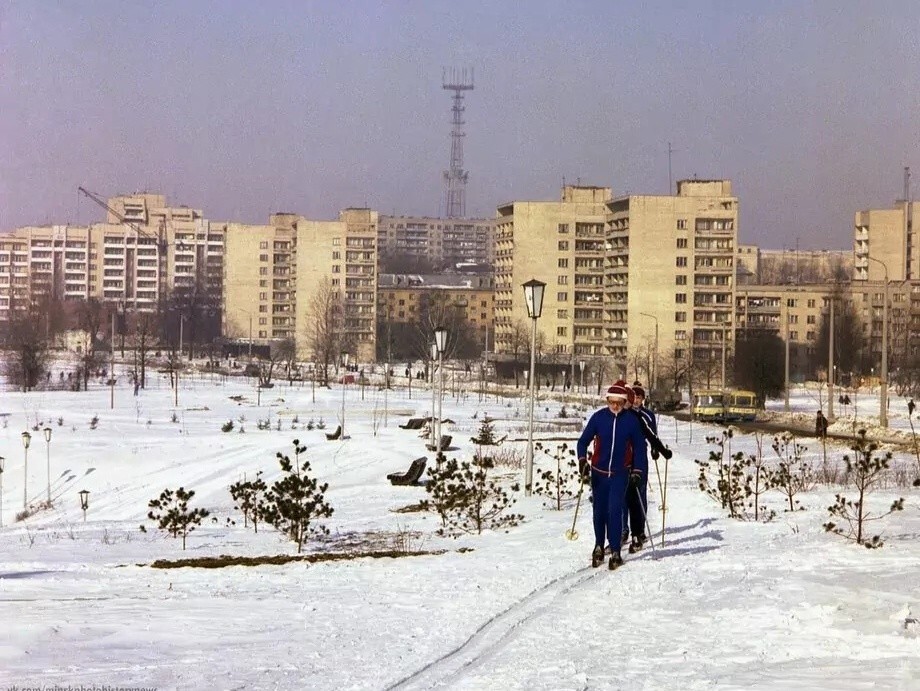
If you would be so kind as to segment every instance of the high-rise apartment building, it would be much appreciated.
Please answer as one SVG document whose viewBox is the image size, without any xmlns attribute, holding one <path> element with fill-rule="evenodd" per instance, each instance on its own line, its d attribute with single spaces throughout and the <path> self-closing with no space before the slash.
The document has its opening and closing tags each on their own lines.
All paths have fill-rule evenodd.
<svg viewBox="0 0 920 691">
<path fill-rule="evenodd" d="M 677 183 L 677 194 L 672 196 L 625 196 L 614 199 L 608 204 L 609 214 L 606 221 L 606 317 L 604 345 L 607 353 L 624 371 L 632 358 L 647 359 L 651 350 L 656 350 L 660 359 L 669 358 L 681 359 L 690 355 L 691 343 L 694 357 L 715 358 L 721 355 L 723 339 L 732 340 L 735 280 L 735 250 L 737 243 L 738 199 L 732 193 L 731 182 L 726 180 L 682 180 Z"/>
<path fill-rule="evenodd" d="M 920 280 L 920 243 L 915 235 L 912 222 L 918 212 L 918 202 L 908 203 L 900 201 L 894 209 L 872 209 L 856 212 L 854 223 L 854 281 L 883 280 L 887 269 L 888 280 Z"/>
<path fill-rule="evenodd" d="M 396 216 L 380 216 L 378 230 L 378 249 L 381 254 L 407 258 L 424 260 L 434 266 L 453 265 L 459 263 L 492 265 L 494 258 L 494 219 L 474 219 Z"/>
<path fill-rule="evenodd" d="M 542 314 L 538 324 L 541 352 L 552 356 L 558 362 L 572 363 L 578 355 L 604 355 L 604 250 L 607 204 L 611 198 L 611 189 L 606 187 L 564 186 L 560 201 L 516 201 L 499 207 L 496 222 L 495 277 L 495 336 L 496 352 L 507 355 L 530 351 L 530 331 L 522 284 L 534 277 L 546 283 Z"/>
</svg>

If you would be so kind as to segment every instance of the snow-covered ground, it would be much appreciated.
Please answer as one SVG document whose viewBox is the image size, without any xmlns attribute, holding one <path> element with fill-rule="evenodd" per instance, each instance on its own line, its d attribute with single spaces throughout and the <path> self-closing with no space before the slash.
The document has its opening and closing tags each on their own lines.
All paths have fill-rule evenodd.
<svg viewBox="0 0 920 691">
<path fill-rule="evenodd" d="M 326 390 L 281 386 L 263 392 L 259 407 L 249 381 L 211 381 L 204 377 L 184 382 L 177 409 L 164 382 L 134 397 L 128 389 L 116 389 L 115 410 L 109 409 L 109 391 L 0 394 L 0 455 L 6 456 L 0 547 L 0 686 L 108 685 L 170 689 L 325 689 L 444 688 L 477 689 L 920 688 L 920 497 L 917 490 L 889 487 L 871 498 L 882 509 L 896 496 L 906 496 L 905 510 L 875 525 L 887 542 L 882 550 L 867 550 L 825 533 L 826 509 L 838 488 L 822 487 L 801 497 L 806 510 L 785 514 L 779 494 L 767 495 L 779 517 L 767 524 L 734 522 L 696 488 L 696 460 L 708 454 L 705 436 L 720 429 L 661 418 L 662 438 L 676 450 L 670 463 L 666 543 L 631 556 L 616 573 L 587 566 L 593 541 L 589 504 L 581 504 L 578 541 L 565 540 L 574 510 L 550 511 L 539 497 L 519 497 L 513 509 L 527 517 L 518 528 L 452 540 L 434 536 L 439 520 L 431 514 L 394 512 L 425 497 L 421 487 L 394 487 L 384 478 L 426 452 L 417 432 L 402 430 L 396 424 L 430 411 L 430 393 L 414 386 L 411 401 L 404 388 L 389 394 L 389 422 L 384 428 L 382 392 L 351 387 L 345 392 L 347 441 L 329 442 L 323 435 L 337 425 L 342 389 Z M 422 556 L 249 567 L 156 569 L 146 566 L 155 559 L 218 555 L 293 554 L 295 548 L 268 527 L 255 533 L 224 521 L 235 513 L 227 486 L 262 469 L 270 482 L 279 472 L 274 453 L 289 450 L 295 436 L 307 445 L 313 473 L 328 484 L 330 538 L 308 544 L 308 551 L 349 551 L 390 548 L 410 534 L 417 548 L 445 553 Z M 469 458 L 482 414 L 496 417 L 498 436 L 526 437 L 526 399 L 516 397 L 480 400 L 474 385 L 443 403 L 458 457 Z M 23 502 L 23 429 L 50 422 L 53 509 L 14 524 Z M 193 505 L 207 507 L 215 517 L 190 536 L 187 551 L 146 520 L 147 502 L 168 486 L 195 489 Z M 33 432 L 28 469 L 28 499 L 34 503 L 46 498 L 46 444 L 42 432 Z M 578 418 L 557 419 L 561 403 L 546 398 L 538 407 L 538 437 L 576 437 Z M 654 531 L 662 525 L 656 477 L 652 477 L 649 515 Z M 817 407 L 803 388 L 793 396 L 796 411 L 813 416 Z M 908 426 L 903 401 L 892 400 L 893 426 Z M 859 418 L 871 416 L 871 397 L 859 396 Z M 91 491 L 85 524 L 76 492 Z M 753 437 L 738 434 L 733 448 L 751 451 Z M 323 417 L 328 429 L 303 430 L 306 421 Z M 813 460 L 821 452 L 813 440 L 803 440 Z M 524 473 L 501 468 L 509 485 Z M 257 420 L 268 418 L 273 429 L 257 430 Z M 221 424 L 233 419 L 234 432 L 221 433 Z M 906 468 L 914 461 L 908 454 L 895 459 Z M 829 451 L 838 460 L 846 449 L 834 446 Z"/>
</svg>

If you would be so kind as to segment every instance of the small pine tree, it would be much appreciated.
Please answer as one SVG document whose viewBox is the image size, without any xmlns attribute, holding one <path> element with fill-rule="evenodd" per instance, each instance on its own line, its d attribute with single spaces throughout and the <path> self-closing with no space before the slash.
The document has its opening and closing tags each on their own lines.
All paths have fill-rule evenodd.
<svg viewBox="0 0 920 691">
<path fill-rule="evenodd" d="M 494 426 L 492 419 L 485 415 L 482 419 L 477 437 L 473 440 L 475 444 L 482 446 L 491 445 L 495 445 L 496 443 Z"/>
<path fill-rule="evenodd" d="M 232 432 L 234 428 L 234 423 L 231 419 L 221 426 L 221 431 L 225 433 Z"/>
<path fill-rule="evenodd" d="M 459 499 L 458 495 L 459 479 L 459 464 L 455 459 L 447 460 L 443 452 L 438 452 L 435 466 L 427 468 L 428 481 L 425 485 L 425 490 L 429 498 L 420 502 L 420 509 L 427 511 L 432 511 L 438 514 L 441 520 L 442 528 L 446 526 L 450 515 Z"/>
<path fill-rule="evenodd" d="M 277 456 L 280 466 L 285 475 L 273 484 L 266 497 L 263 519 L 285 535 L 297 545 L 297 552 L 301 554 L 303 545 L 310 536 L 317 533 L 328 534 L 328 530 L 325 526 L 313 523 L 315 519 L 332 516 L 334 510 L 325 500 L 328 483 L 320 485 L 317 479 L 310 477 L 310 462 L 299 457 L 306 449 L 296 438 L 293 442 L 294 448 L 294 462 L 288 456 L 278 451 Z"/>
<path fill-rule="evenodd" d="M 807 491 L 813 488 L 815 484 L 814 474 L 809 464 L 804 462 L 803 455 L 806 450 L 805 446 L 797 442 L 795 436 L 789 433 L 785 433 L 779 437 L 775 437 L 772 447 L 780 462 L 773 474 L 773 485 L 785 495 L 788 503 L 788 511 L 803 510 L 801 503 L 795 498 L 799 493 Z"/>
<path fill-rule="evenodd" d="M 731 441 L 733 437 L 733 430 L 729 427 L 719 436 L 706 437 L 706 441 L 714 446 L 709 453 L 709 458 L 705 461 L 695 460 L 699 467 L 698 484 L 700 490 L 717 501 L 734 518 L 742 517 L 744 502 L 747 497 L 744 482 L 745 469 L 744 456 L 742 452 L 731 453 Z"/>
<path fill-rule="evenodd" d="M 552 461 L 554 466 L 541 472 L 534 487 L 534 493 L 544 497 L 544 505 L 552 509 L 561 511 L 577 494 L 579 485 L 578 463 L 575 457 L 575 450 L 568 447 L 566 443 L 559 444 L 553 452 L 537 441 L 534 448 L 542 453 Z"/>
<path fill-rule="evenodd" d="M 210 512 L 205 509 L 199 508 L 189 510 L 188 503 L 194 496 L 195 492 L 191 490 L 187 491 L 182 486 L 175 491 L 166 488 L 158 498 L 150 501 L 148 505 L 148 518 L 158 524 L 158 528 L 165 531 L 175 538 L 182 537 L 182 550 L 186 549 L 186 539 Z M 147 532 L 142 524 L 141 531 Z"/>
<path fill-rule="evenodd" d="M 242 511 L 244 518 L 244 527 L 248 527 L 249 520 L 253 523 L 254 532 L 258 533 L 258 522 L 263 519 L 265 508 L 265 494 L 267 487 L 261 476 L 263 471 L 259 471 L 256 475 L 256 479 L 252 481 L 240 481 L 230 486 L 230 493 L 235 503 L 234 509 Z"/>
<path fill-rule="evenodd" d="M 867 496 L 875 489 L 888 469 L 892 455 L 889 451 L 883 456 L 873 456 L 879 447 L 878 442 L 866 440 L 866 429 L 860 429 L 851 449 L 854 453 L 854 459 L 848 455 L 844 456 L 850 484 L 856 489 L 859 497 L 855 500 L 848 500 L 843 494 L 836 494 L 835 503 L 828 507 L 831 518 L 845 521 L 844 525 L 830 521 L 824 525 L 825 530 L 839 535 L 871 549 L 882 547 L 884 543 L 879 535 L 867 536 L 864 531 L 867 523 L 879 520 L 894 512 L 903 510 L 904 499 L 900 498 L 894 501 L 886 512 L 878 515 L 873 515 L 869 513 L 865 504 Z"/>
</svg>

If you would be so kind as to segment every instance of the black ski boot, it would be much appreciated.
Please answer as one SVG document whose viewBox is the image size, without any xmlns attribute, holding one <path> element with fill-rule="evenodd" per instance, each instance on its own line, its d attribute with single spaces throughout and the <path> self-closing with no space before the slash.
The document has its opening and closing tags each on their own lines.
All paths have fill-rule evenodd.
<svg viewBox="0 0 920 691">
<path fill-rule="evenodd" d="M 629 547 L 629 553 L 635 553 L 639 551 L 643 548 L 646 537 L 645 535 L 639 535 L 633 537 L 632 541 Z"/>
<path fill-rule="evenodd" d="M 608 563 L 608 567 L 611 571 L 616 569 L 623 565 L 623 559 L 619 552 L 616 552 L 611 555 Z"/>
<path fill-rule="evenodd" d="M 596 545 L 592 553 L 592 558 L 591 563 L 594 568 L 598 567 L 603 562 L 604 556 L 604 551 L 603 547 Z"/>
<path fill-rule="evenodd" d="M 630 544 L 630 535 L 628 531 L 624 531 L 621 536 L 621 547 Z"/>
</svg>

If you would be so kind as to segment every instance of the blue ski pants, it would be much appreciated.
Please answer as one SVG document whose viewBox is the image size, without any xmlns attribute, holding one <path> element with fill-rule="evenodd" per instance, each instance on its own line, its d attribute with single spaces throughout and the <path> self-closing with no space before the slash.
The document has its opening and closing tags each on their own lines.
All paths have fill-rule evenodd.
<svg viewBox="0 0 920 691">
<path fill-rule="evenodd" d="M 616 553 L 620 551 L 620 536 L 622 531 L 626 489 L 628 481 L 628 475 L 624 470 L 609 477 L 592 470 L 593 520 L 595 535 L 595 544 L 602 547 L 605 545 L 605 539 L 609 541 L 612 551 Z"/>
</svg>

